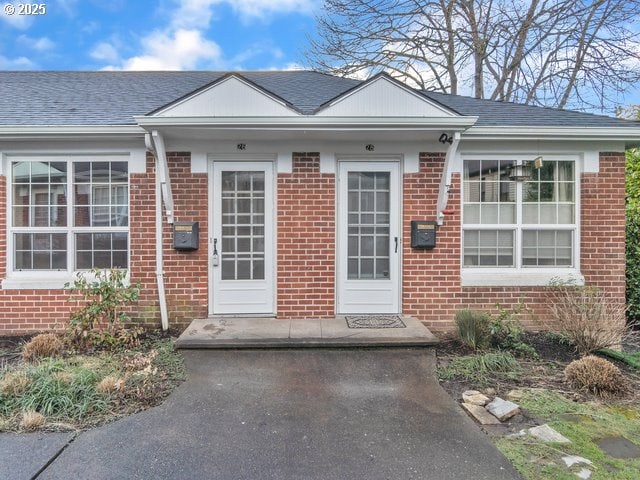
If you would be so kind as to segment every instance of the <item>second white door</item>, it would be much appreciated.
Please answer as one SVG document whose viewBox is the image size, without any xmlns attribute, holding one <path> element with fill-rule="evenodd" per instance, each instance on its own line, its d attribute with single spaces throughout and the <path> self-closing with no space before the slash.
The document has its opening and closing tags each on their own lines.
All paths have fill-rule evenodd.
<svg viewBox="0 0 640 480">
<path fill-rule="evenodd" d="M 338 257 L 337 308 L 339 314 L 400 314 L 400 256 L 401 252 L 399 166 L 397 162 L 346 162 L 340 162 L 339 173 L 338 214 Z"/>
</svg>

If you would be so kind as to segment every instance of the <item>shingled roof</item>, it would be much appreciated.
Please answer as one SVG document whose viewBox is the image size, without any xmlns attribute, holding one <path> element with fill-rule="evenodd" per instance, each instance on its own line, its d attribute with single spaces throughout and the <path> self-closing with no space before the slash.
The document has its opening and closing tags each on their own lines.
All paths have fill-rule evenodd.
<svg viewBox="0 0 640 480">
<path fill-rule="evenodd" d="M 208 71 L 148 72 L 101 71 L 97 72 L 67 71 L 0 71 L 0 125 L 135 125 L 134 116 L 145 115 L 210 84 L 230 72 Z M 479 117 L 476 126 L 553 126 L 576 127 L 638 127 L 640 123 L 592 114 L 479 99 L 433 92 L 420 92 L 426 97 L 462 115 Z M 250 71 L 237 73 L 258 86 L 288 102 L 303 114 L 310 115 L 320 106 L 363 83 L 358 80 L 336 77 L 313 71 Z"/>
</svg>

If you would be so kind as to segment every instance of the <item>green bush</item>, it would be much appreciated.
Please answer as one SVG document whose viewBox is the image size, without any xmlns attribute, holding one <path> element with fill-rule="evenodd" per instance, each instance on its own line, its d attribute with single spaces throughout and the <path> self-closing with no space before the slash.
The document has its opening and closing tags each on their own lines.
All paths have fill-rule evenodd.
<svg viewBox="0 0 640 480">
<path fill-rule="evenodd" d="M 640 321 L 640 149 L 627 150 L 626 159 L 626 292 L 627 314 L 629 318 Z"/>
<path fill-rule="evenodd" d="M 66 283 L 65 288 L 73 292 L 69 299 L 79 303 L 83 306 L 71 316 L 70 321 L 71 325 L 70 334 L 72 341 L 78 346 L 85 349 L 92 346 L 107 348 L 115 348 L 123 346 L 130 346 L 138 343 L 139 329 L 124 329 L 130 319 L 126 310 L 127 305 L 138 300 L 140 289 L 139 285 L 129 285 L 125 283 L 126 270 L 115 269 L 107 270 L 93 269 L 90 275 L 94 279 L 88 278 L 84 272 L 79 273 L 73 284 Z"/>
<path fill-rule="evenodd" d="M 533 347 L 525 342 L 524 337 L 524 329 L 517 317 L 521 312 L 524 307 L 520 304 L 510 311 L 498 305 L 498 314 L 493 317 L 490 328 L 491 340 L 493 345 L 500 349 L 512 351 L 515 355 L 519 356 L 537 358 L 538 354 Z"/>
<path fill-rule="evenodd" d="M 459 338 L 462 343 L 475 350 L 486 348 L 490 345 L 490 328 L 491 318 L 487 313 L 479 311 L 464 309 L 456 312 L 455 321 L 457 328 L 457 333 Z"/>
</svg>

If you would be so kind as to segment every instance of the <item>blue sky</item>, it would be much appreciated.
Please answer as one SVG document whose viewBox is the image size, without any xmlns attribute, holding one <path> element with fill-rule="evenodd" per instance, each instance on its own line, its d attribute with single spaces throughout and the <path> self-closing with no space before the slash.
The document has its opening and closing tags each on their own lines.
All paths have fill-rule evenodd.
<svg viewBox="0 0 640 480">
<path fill-rule="evenodd" d="M 0 69 L 38 69 L 77 70 L 126 69 L 281 69 L 295 67 L 301 60 L 307 32 L 312 32 L 314 28 L 313 10 L 320 0 L 47 0 L 45 15 L 7 15 L 4 11 L 0 12 Z M 0 0 L 0 8 L 9 3 L 16 5 L 26 2 Z"/>
<path fill-rule="evenodd" d="M 26 69 L 83 70 L 118 69 L 143 70 L 192 69 L 237 70 L 289 69 L 304 66 L 303 51 L 307 43 L 307 36 L 315 31 L 314 13 L 322 6 L 322 0 L 43 0 L 45 15 L 7 15 L 5 10 L 0 10 L 0 70 Z M 620 104 L 640 104 L 640 87 L 619 99 Z M 12 0 L 0 0 L 0 9 L 9 4 L 16 5 L 23 2 Z"/>
</svg>

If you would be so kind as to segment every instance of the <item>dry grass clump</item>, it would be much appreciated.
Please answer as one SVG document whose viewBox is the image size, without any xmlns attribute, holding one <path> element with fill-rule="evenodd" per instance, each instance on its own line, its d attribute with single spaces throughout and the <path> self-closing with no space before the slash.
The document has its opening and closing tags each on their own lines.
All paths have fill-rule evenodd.
<svg viewBox="0 0 640 480">
<path fill-rule="evenodd" d="M 0 394 L 16 396 L 26 391 L 30 384 L 30 380 L 26 373 L 22 371 L 8 372 L 0 381 Z"/>
<path fill-rule="evenodd" d="M 590 286 L 575 286 L 569 283 L 552 283 L 547 302 L 554 324 L 550 325 L 550 330 L 554 330 L 568 338 L 574 346 L 579 354 L 586 355 L 607 348 L 611 348 L 619 345 L 623 338 L 638 338 L 638 334 L 626 320 L 626 305 L 611 297 L 606 291 Z"/>
<path fill-rule="evenodd" d="M 96 392 L 103 394 L 109 394 L 113 393 L 122 389 L 124 385 L 124 381 L 117 377 L 112 375 L 108 375 L 101 380 L 96 386 Z"/>
<path fill-rule="evenodd" d="M 627 391 L 625 379 L 617 366 L 610 362 L 597 356 L 590 355 L 572 362 L 564 369 L 565 377 L 571 386 L 577 390 L 589 392 L 603 397 L 610 396 L 621 395 Z"/>
<path fill-rule="evenodd" d="M 60 355 L 64 350 L 64 344 L 58 335 L 51 333 L 44 334 L 40 334 L 32 338 L 23 348 L 22 356 L 25 360 L 30 361 L 40 358 L 50 357 Z"/>
<path fill-rule="evenodd" d="M 28 410 L 23 413 L 22 419 L 20 422 L 20 427 L 24 430 L 29 431 L 36 430 L 45 424 L 45 417 L 41 414 L 33 410 Z"/>
</svg>

